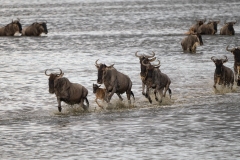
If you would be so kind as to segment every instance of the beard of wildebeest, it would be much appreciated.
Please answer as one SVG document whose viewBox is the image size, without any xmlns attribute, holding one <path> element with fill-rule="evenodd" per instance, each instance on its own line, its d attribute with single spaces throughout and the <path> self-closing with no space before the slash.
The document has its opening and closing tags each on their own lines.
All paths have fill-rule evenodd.
<svg viewBox="0 0 240 160">
<path fill-rule="evenodd" d="M 217 33 L 217 26 L 218 22 L 213 22 L 213 26 L 214 26 L 215 33 Z"/>
<path fill-rule="evenodd" d="M 98 77 L 97 82 L 98 84 L 102 84 L 103 82 L 102 83 L 103 79 L 102 81 L 103 73 L 103 72 L 106 67 L 106 65 L 105 64 L 101 64 L 98 69 Z"/>
<path fill-rule="evenodd" d="M 19 29 L 19 33 L 22 33 L 22 26 L 20 22 L 18 20 L 17 24 Z"/>
<path fill-rule="evenodd" d="M 223 64 L 221 60 L 216 60 L 215 65 L 216 66 L 215 73 L 217 77 L 220 77 L 221 76 Z"/>
<path fill-rule="evenodd" d="M 228 25 L 228 29 L 232 34 L 233 36 L 235 32 L 233 27 L 233 23 L 229 23 Z"/>
<path fill-rule="evenodd" d="M 55 74 L 51 74 L 49 78 L 49 93 L 54 94 L 55 93 L 54 88 L 54 79 L 55 81 L 56 77 L 59 77 Z"/>
<path fill-rule="evenodd" d="M 48 32 L 46 23 L 45 22 L 41 24 L 44 29 L 44 33 L 47 34 Z"/>
</svg>

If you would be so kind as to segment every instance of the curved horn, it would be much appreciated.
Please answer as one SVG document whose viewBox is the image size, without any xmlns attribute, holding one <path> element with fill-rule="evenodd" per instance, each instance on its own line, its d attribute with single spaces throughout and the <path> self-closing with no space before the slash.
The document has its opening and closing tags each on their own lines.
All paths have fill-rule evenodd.
<svg viewBox="0 0 240 160">
<path fill-rule="evenodd" d="M 138 50 L 135 54 L 136 57 L 140 57 L 140 58 L 144 56 L 140 56 L 136 54 L 139 52 Z"/>
<path fill-rule="evenodd" d="M 50 74 L 47 74 L 47 71 L 48 69 L 45 70 L 45 75 L 48 76 L 50 76 Z"/>
<path fill-rule="evenodd" d="M 152 62 L 156 60 L 156 57 L 155 57 L 151 59 L 149 59 L 149 62 Z"/>
<path fill-rule="evenodd" d="M 155 67 L 159 65 L 160 67 L 160 60 L 158 60 L 158 64 L 153 65 L 155 66 Z"/>
<path fill-rule="evenodd" d="M 101 65 L 96 62 L 100 59 L 98 59 L 95 61 L 95 65 L 97 66 Z"/>
<path fill-rule="evenodd" d="M 155 54 L 152 50 L 153 54 L 151 56 L 143 55 L 147 58 L 151 58 L 155 56 Z"/>
<path fill-rule="evenodd" d="M 145 59 L 144 61 L 143 59 L 142 64 L 143 65 L 147 67 L 151 64 L 146 64 L 144 63 Z"/>
<path fill-rule="evenodd" d="M 217 57 L 213 56 L 212 55 L 211 59 L 214 63 L 215 62 L 215 58 Z"/>
<path fill-rule="evenodd" d="M 229 45 L 226 47 L 226 50 L 230 52 L 234 51 L 235 48 L 231 49 L 228 49 Z"/>
<path fill-rule="evenodd" d="M 225 59 L 222 60 L 225 62 L 229 61 L 228 60 L 227 56 L 225 55 L 224 54 Z"/>
<path fill-rule="evenodd" d="M 62 74 L 62 71 L 59 67 L 60 72 L 61 73 L 57 75 L 60 75 Z"/>
</svg>

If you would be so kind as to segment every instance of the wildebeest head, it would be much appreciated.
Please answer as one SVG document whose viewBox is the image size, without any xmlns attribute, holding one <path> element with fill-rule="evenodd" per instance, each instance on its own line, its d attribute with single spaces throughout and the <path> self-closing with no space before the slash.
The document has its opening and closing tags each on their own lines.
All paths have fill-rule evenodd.
<svg viewBox="0 0 240 160">
<path fill-rule="evenodd" d="M 22 26 L 20 22 L 20 19 L 19 19 L 17 20 L 16 20 L 13 22 L 12 23 L 16 24 L 18 27 L 19 33 L 22 33 Z"/>
<path fill-rule="evenodd" d="M 97 89 L 100 88 L 101 85 L 93 84 L 93 93 L 96 93 Z"/>
<path fill-rule="evenodd" d="M 55 73 L 47 74 L 47 71 L 48 69 L 45 70 L 45 75 L 48 76 L 49 76 L 49 93 L 53 94 L 54 92 L 55 94 L 54 87 L 54 81 L 59 78 L 61 78 L 64 74 L 60 68 L 59 71 L 60 69 L 60 73 L 59 74 Z"/>
<path fill-rule="evenodd" d="M 237 21 L 233 22 L 226 22 L 225 20 L 225 24 L 227 25 L 229 31 L 233 33 L 234 31 L 233 25 L 237 23 Z"/>
<path fill-rule="evenodd" d="M 208 24 L 212 24 L 214 29 L 214 32 L 217 33 L 217 25 L 219 24 L 220 20 L 214 21 L 213 22 L 212 20 L 208 22 Z"/>
<path fill-rule="evenodd" d="M 110 69 L 113 68 L 114 64 L 113 64 L 110 66 L 105 66 L 107 65 L 100 63 L 99 65 L 97 62 L 98 60 L 95 61 L 95 66 L 97 67 L 98 71 L 98 77 L 97 82 L 98 84 L 102 84 L 103 82 L 103 76 L 105 72 L 106 69 Z"/>
<path fill-rule="evenodd" d="M 158 59 L 158 64 L 154 65 L 153 65 L 149 63 L 144 62 L 147 60 L 143 60 L 142 63 L 142 65 L 146 67 L 146 75 L 147 79 L 150 78 L 152 78 L 153 72 L 155 68 L 159 68 L 160 66 L 160 62 Z"/>
<path fill-rule="evenodd" d="M 43 33 L 47 34 L 48 32 L 47 26 L 47 22 L 43 22 L 39 23 L 41 26 L 41 31 L 43 28 Z"/>
<path fill-rule="evenodd" d="M 154 57 L 155 55 L 154 51 L 153 54 L 149 56 L 145 55 L 144 54 L 140 56 L 141 55 L 136 54 L 138 53 L 138 50 L 135 54 L 136 57 L 139 57 L 141 68 L 141 76 L 147 76 L 145 75 L 146 71 L 146 66 L 141 63 L 144 61 L 146 61 L 143 63 L 148 64 L 150 64 L 150 62 L 155 61 L 156 57 Z"/>
<path fill-rule="evenodd" d="M 227 62 L 228 61 L 227 56 L 223 56 L 226 58 L 224 59 L 218 59 L 214 56 L 210 58 L 212 59 L 211 60 L 215 63 L 216 69 L 215 68 L 215 73 L 217 77 L 221 77 L 223 69 L 223 63 Z"/>
<path fill-rule="evenodd" d="M 195 20 L 197 25 L 200 26 L 206 22 L 206 17 L 205 19 L 201 20 L 203 19 Z"/>
</svg>

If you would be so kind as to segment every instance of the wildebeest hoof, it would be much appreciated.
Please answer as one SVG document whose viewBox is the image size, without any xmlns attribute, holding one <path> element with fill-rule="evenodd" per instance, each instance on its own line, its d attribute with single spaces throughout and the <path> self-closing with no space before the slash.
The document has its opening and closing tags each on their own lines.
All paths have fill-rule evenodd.
<svg viewBox="0 0 240 160">
<path fill-rule="evenodd" d="M 61 112 L 62 108 L 60 107 L 58 107 L 59 112 Z"/>
<path fill-rule="evenodd" d="M 145 94 L 145 97 L 148 98 L 149 97 L 148 94 Z"/>
<path fill-rule="evenodd" d="M 142 94 L 143 95 L 145 96 L 146 95 L 143 91 Z"/>
<path fill-rule="evenodd" d="M 155 98 L 156 101 L 158 101 L 158 98 Z"/>
</svg>

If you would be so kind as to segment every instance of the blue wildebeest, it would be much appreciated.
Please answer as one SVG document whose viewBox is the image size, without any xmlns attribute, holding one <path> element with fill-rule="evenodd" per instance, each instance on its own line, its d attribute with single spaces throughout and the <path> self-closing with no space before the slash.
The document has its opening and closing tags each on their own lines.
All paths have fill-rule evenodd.
<svg viewBox="0 0 240 160">
<path fill-rule="evenodd" d="M 201 25 L 198 29 L 198 33 L 202 34 L 201 35 L 205 34 L 206 35 L 213 35 L 217 33 L 217 25 L 219 24 L 220 20 L 214 21 L 211 20 L 206 24 Z"/>
<path fill-rule="evenodd" d="M 220 33 L 222 35 L 235 35 L 235 31 L 233 27 L 233 25 L 237 23 L 237 21 L 233 22 L 227 22 L 227 24 L 225 20 L 225 25 L 221 28 Z"/>
<path fill-rule="evenodd" d="M 116 70 L 113 66 L 114 65 L 109 66 L 105 66 L 107 65 L 101 63 L 99 64 L 96 62 L 99 60 L 96 60 L 95 65 L 97 67 L 98 71 L 98 76 L 97 83 L 100 84 L 104 84 L 106 88 L 106 99 L 108 103 L 109 103 L 114 93 L 116 93 L 120 99 L 121 100 L 123 100 L 121 96 L 121 94 L 125 93 L 126 92 L 129 104 L 131 104 L 130 96 L 132 95 L 134 99 L 134 95 L 132 91 L 131 90 L 132 86 L 132 82 L 128 76 Z"/>
<path fill-rule="evenodd" d="M 46 34 L 48 33 L 47 24 L 47 22 L 36 22 L 30 25 L 31 26 L 24 27 L 22 32 L 23 34 L 23 36 L 41 36 L 43 33 Z"/>
<path fill-rule="evenodd" d="M 206 19 L 203 20 L 201 19 L 197 20 L 195 20 L 196 22 L 196 24 L 192 25 L 194 26 L 191 26 L 189 30 L 186 34 L 195 33 L 199 30 L 197 29 L 206 22 Z"/>
<path fill-rule="evenodd" d="M 45 70 L 45 75 L 48 76 L 49 76 L 49 93 L 54 94 L 54 92 L 57 98 L 58 106 L 59 113 L 62 110 L 61 105 L 61 100 L 70 105 L 79 104 L 84 110 L 88 110 L 89 106 L 89 102 L 87 98 L 88 92 L 88 90 L 83 86 L 77 83 L 71 83 L 67 78 L 63 77 L 63 73 L 64 74 L 60 68 L 60 73 L 58 74 L 55 73 L 47 74 L 48 69 Z M 84 106 L 84 100 L 86 101 L 87 105 L 88 106 Z"/>
<path fill-rule="evenodd" d="M 216 84 L 220 85 L 224 85 L 225 87 L 227 86 L 231 88 L 231 90 L 234 83 L 234 75 L 233 71 L 229 68 L 223 65 L 223 64 L 227 62 L 228 60 L 227 56 L 223 56 L 226 58 L 222 59 L 217 59 L 214 55 L 212 58 L 211 56 L 211 60 L 215 63 L 216 68 L 214 74 L 214 84 L 213 86 L 216 90 Z"/>
<path fill-rule="evenodd" d="M 146 83 L 145 79 L 146 77 L 146 66 L 142 65 L 142 61 L 145 60 L 145 63 L 148 64 L 153 61 L 155 61 L 156 57 L 154 57 L 155 55 L 154 51 L 153 54 L 149 56 L 147 55 L 143 55 L 145 54 L 141 55 L 136 54 L 138 53 L 138 50 L 135 54 L 135 56 L 139 58 L 140 62 L 140 66 L 141 70 L 140 75 L 142 82 L 142 93 L 145 97 L 146 95 L 145 89 Z"/>
<path fill-rule="evenodd" d="M 238 86 L 240 86 L 240 48 L 238 47 L 230 49 L 228 49 L 229 45 L 228 47 L 227 45 L 226 50 L 230 52 L 234 55 L 234 65 L 235 81 L 236 81 Z"/>
<path fill-rule="evenodd" d="M 17 36 L 21 35 L 22 31 L 22 26 L 20 22 L 20 19 L 13 21 L 5 26 L 0 28 L 0 36 Z"/>
<path fill-rule="evenodd" d="M 197 33 L 193 33 L 189 35 L 188 35 L 181 41 L 181 45 L 184 52 L 188 52 L 195 53 L 196 51 L 197 46 L 199 45 L 203 45 L 202 37 L 201 34 Z"/>
<path fill-rule="evenodd" d="M 151 88 L 155 88 L 155 90 L 154 92 L 156 101 L 158 101 L 162 102 L 162 97 L 165 97 L 167 90 L 169 93 L 170 99 L 172 93 L 170 88 L 171 81 L 169 77 L 165 74 L 161 72 L 159 68 L 160 67 L 159 63 L 158 65 L 153 65 L 149 63 L 147 64 L 145 63 L 145 59 L 142 63 L 147 69 L 146 78 L 147 92 L 146 94 L 150 103 L 152 103 L 151 97 L 150 97 L 149 93 L 149 89 Z M 160 96 L 160 100 L 158 99 L 156 95 L 158 93 Z"/>
</svg>

